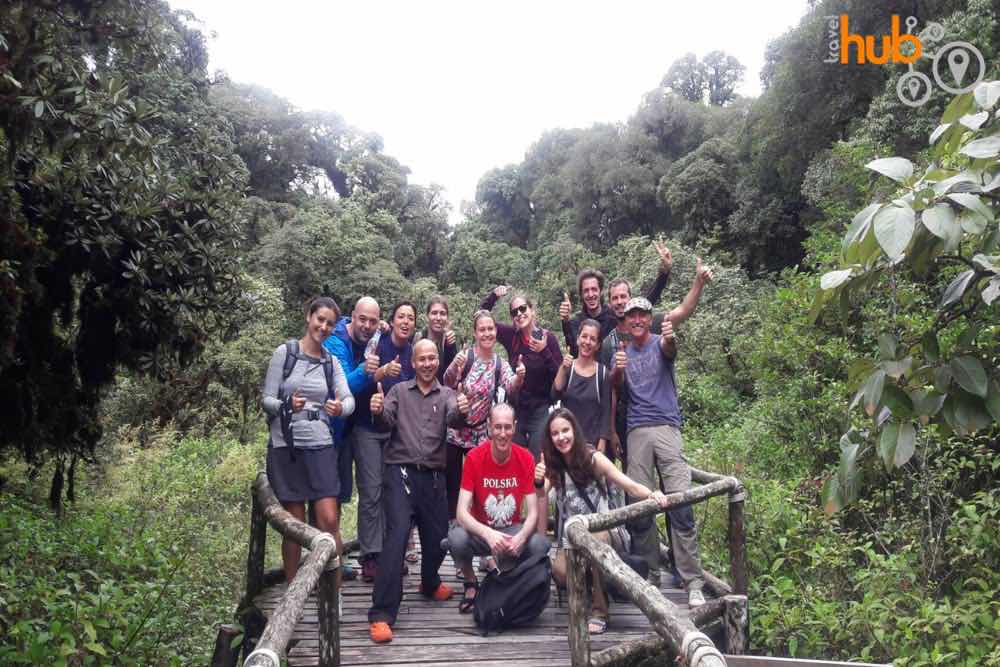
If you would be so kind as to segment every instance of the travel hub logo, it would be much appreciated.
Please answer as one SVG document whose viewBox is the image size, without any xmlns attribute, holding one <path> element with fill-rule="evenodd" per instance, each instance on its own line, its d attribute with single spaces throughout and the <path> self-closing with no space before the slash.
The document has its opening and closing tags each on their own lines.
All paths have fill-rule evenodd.
<svg viewBox="0 0 1000 667">
<path fill-rule="evenodd" d="M 923 106 L 931 96 L 933 85 L 929 76 L 914 69 L 914 65 L 922 56 L 932 60 L 931 69 L 935 81 L 940 88 L 953 94 L 959 94 L 971 91 L 986 77 L 985 61 L 981 52 L 969 42 L 953 41 L 934 49 L 944 37 L 945 31 L 939 23 L 929 22 L 917 36 L 913 34 L 919 21 L 915 16 L 906 17 L 906 33 L 901 32 L 899 15 L 892 15 L 889 34 L 878 36 L 851 33 L 848 14 L 826 16 L 828 40 L 828 56 L 823 62 L 839 64 L 906 64 L 910 70 L 897 81 L 897 94 L 901 102 L 912 107 Z"/>
</svg>

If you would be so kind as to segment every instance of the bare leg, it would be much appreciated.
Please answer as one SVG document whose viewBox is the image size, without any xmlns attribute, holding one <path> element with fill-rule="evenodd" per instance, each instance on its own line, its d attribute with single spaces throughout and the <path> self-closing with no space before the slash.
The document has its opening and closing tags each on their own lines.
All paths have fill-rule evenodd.
<svg viewBox="0 0 1000 667">
<path fill-rule="evenodd" d="M 295 542 L 287 538 L 283 538 L 282 543 L 282 552 L 283 566 L 286 582 L 290 584 L 297 572 L 299 561 L 301 557 L 301 547 Z M 282 502 L 282 507 L 300 521 L 305 521 L 305 502 Z"/>
</svg>

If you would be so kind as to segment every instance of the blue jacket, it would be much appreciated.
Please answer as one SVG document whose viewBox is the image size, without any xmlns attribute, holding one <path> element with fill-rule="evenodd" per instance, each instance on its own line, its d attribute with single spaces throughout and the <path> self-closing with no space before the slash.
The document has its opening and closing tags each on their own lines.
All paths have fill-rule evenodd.
<svg viewBox="0 0 1000 667">
<path fill-rule="evenodd" d="M 357 349 L 347 330 L 347 326 L 350 322 L 350 318 L 344 316 L 338 322 L 332 334 L 324 341 L 323 345 L 340 363 L 346 375 L 348 385 L 352 394 L 357 397 L 373 385 L 370 377 L 364 371 L 364 345 Z M 331 420 L 331 429 L 335 443 L 339 445 L 343 438 L 348 435 L 353 424 L 353 417 L 339 417 Z"/>
</svg>

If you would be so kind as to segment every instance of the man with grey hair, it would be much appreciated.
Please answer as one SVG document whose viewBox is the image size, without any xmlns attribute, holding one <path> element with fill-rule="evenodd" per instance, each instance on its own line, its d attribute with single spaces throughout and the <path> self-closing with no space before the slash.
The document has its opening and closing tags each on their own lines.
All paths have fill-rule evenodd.
<svg viewBox="0 0 1000 667">
<path fill-rule="evenodd" d="M 465 593 L 458 609 L 464 613 L 471 611 L 478 589 L 478 582 L 472 566 L 472 556 L 493 556 L 500 569 L 509 569 L 523 556 L 547 554 L 550 546 L 547 538 L 535 532 L 538 509 L 534 491 L 534 457 L 528 449 L 513 443 L 515 428 L 514 408 L 505 403 L 499 403 L 492 408 L 489 420 L 490 438 L 472 450 L 465 458 L 456 514 L 457 524 L 449 531 L 448 541 L 453 558 L 463 572 Z"/>
</svg>

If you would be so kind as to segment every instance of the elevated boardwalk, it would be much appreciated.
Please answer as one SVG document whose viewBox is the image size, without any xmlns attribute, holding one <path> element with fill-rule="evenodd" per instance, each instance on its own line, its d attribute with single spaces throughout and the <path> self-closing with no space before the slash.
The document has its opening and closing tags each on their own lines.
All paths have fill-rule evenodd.
<svg viewBox="0 0 1000 667">
<path fill-rule="evenodd" d="M 561 604 L 553 586 L 549 607 L 532 626 L 483 637 L 473 622 L 472 614 L 459 614 L 457 606 L 463 586 L 454 576 L 455 567 L 449 554 L 440 570 L 443 580 L 456 591 L 453 599 L 443 603 L 428 600 L 419 593 L 419 563 L 410 565 L 410 573 L 404 577 L 404 595 L 392 643 L 378 646 L 369 640 L 367 612 L 371 602 L 372 585 L 358 579 L 343 584 L 343 615 L 340 620 L 341 665 L 392 665 L 396 667 L 442 667 L 467 664 L 479 667 L 567 667 L 571 664 L 567 630 L 569 620 L 567 594 L 563 592 Z M 642 639 L 653 631 L 645 615 L 631 602 L 612 602 L 608 632 L 591 638 L 592 650 L 597 651 L 626 641 Z M 314 591 L 306 603 L 302 617 L 295 628 L 288 652 L 288 664 L 292 667 L 311 667 L 319 664 L 317 599 Z M 256 605 L 268 618 L 287 588 L 283 583 L 264 589 L 255 599 Z M 687 595 L 681 590 L 665 587 L 661 589 L 667 599 L 687 610 Z M 351 556 L 347 561 L 360 572 L 356 560 Z"/>
</svg>

